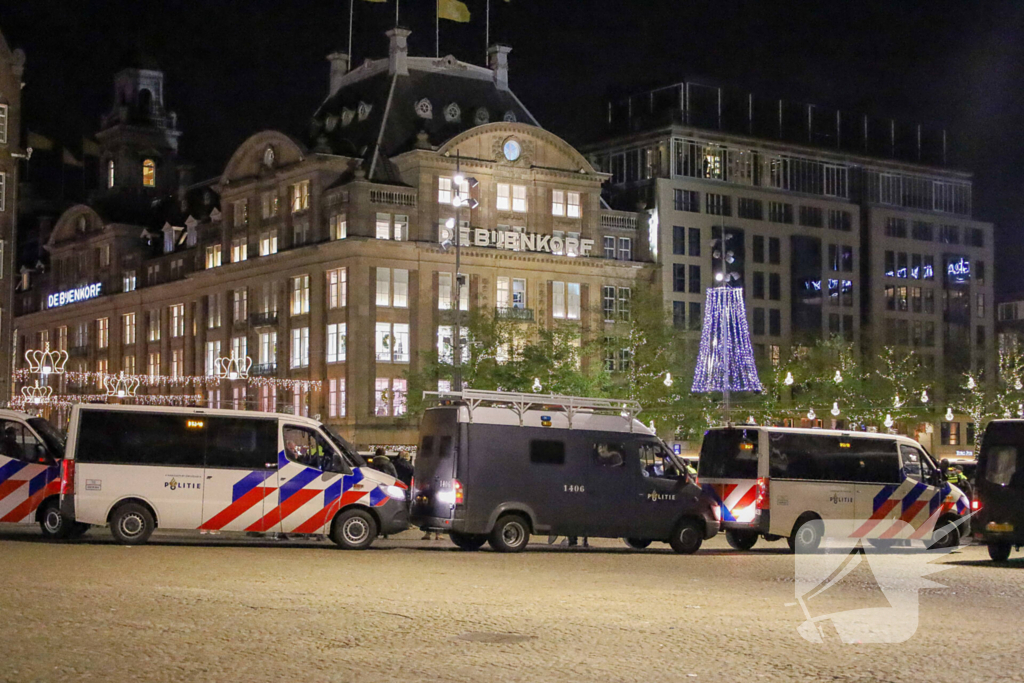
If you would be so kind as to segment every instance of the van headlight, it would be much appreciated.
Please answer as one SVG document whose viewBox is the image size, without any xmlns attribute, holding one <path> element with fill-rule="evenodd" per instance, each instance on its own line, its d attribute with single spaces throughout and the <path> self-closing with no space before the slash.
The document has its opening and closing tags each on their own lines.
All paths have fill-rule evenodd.
<svg viewBox="0 0 1024 683">
<path fill-rule="evenodd" d="M 394 485 L 388 485 L 385 489 L 386 494 L 393 499 L 405 501 L 406 497 L 406 491 L 404 488 Z"/>
</svg>

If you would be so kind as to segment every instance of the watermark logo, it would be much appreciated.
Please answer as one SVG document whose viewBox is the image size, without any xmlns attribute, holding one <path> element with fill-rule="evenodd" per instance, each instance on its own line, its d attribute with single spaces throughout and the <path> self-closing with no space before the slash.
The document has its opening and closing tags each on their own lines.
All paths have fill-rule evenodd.
<svg viewBox="0 0 1024 683">
<path fill-rule="evenodd" d="M 957 546 L 927 549 L 926 544 L 936 545 L 935 541 L 951 530 L 952 525 L 933 530 L 925 525 L 916 528 L 898 519 L 877 526 L 863 520 L 816 520 L 797 534 L 795 565 L 795 598 L 806 618 L 797 630 L 804 639 L 813 643 L 822 643 L 838 634 L 844 644 L 905 642 L 915 634 L 919 625 L 919 594 L 922 589 L 941 588 L 945 586 L 923 578 L 949 567 L 934 561 L 953 551 Z"/>
</svg>

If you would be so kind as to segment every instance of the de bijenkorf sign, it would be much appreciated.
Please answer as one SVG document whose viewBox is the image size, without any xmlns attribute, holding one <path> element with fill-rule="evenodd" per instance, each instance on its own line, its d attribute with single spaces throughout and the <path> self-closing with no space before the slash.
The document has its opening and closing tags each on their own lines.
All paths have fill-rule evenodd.
<svg viewBox="0 0 1024 683">
<path fill-rule="evenodd" d="M 47 298 L 47 308 L 53 308 L 98 297 L 101 293 L 102 287 L 102 283 L 95 283 L 60 292 L 51 294 Z"/>
</svg>

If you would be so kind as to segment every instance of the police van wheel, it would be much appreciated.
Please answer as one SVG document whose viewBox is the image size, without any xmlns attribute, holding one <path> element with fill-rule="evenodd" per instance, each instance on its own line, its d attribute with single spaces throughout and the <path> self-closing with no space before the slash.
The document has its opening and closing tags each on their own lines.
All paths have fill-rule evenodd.
<svg viewBox="0 0 1024 683">
<path fill-rule="evenodd" d="M 703 533 L 695 520 L 682 520 L 676 527 L 673 534 L 669 540 L 669 544 L 676 553 L 685 554 L 693 554 L 701 547 L 703 540 Z"/>
<path fill-rule="evenodd" d="M 960 543 L 960 535 L 958 527 L 953 522 L 953 520 L 947 518 L 939 520 L 933 533 L 932 540 L 928 545 L 928 549 L 939 549 L 956 548 Z"/>
<path fill-rule="evenodd" d="M 155 525 L 152 515 L 145 507 L 136 503 L 127 503 L 118 507 L 114 512 L 111 518 L 111 531 L 114 538 L 117 542 L 126 545 L 136 545 L 145 543 L 153 532 Z"/>
<path fill-rule="evenodd" d="M 530 536 L 529 524 L 526 519 L 517 514 L 509 514 L 498 519 L 488 539 L 491 546 L 495 551 L 511 553 L 524 551 L 527 546 Z"/>
<path fill-rule="evenodd" d="M 1011 543 L 994 543 L 988 545 L 988 552 L 992 560 L 998 562 L 1003 562 L 1008 560 L 1011 550 Z"/>
<path fill-rule="evenodd" d="M 58 540 L 67 538 L 71 531 L 70 526 L 61 513 L 58 500 L 50 500 L 40 512 L 39 521 L 42 533 L 45 538 L 53 540 Z"/>
<path fill-rule="evenodd" d="M 726 539 L 729 545 L 734 549 L 744 551 L 750 550 L 756 544 L 758 537 L 757 532 L 730 529 L 726 531 Z"/>
<path fill-rule="evenodd" d="M 789 540 L 790 549 L 799 553 L 813 553 L 818 551 L 824 532 L 824 525 L 821 519 L 814 518 L 798 521 L 793 534 Z"/>
<path fill-rule="evenodd" d="M 480 534 L 470 534 L 451 531 L 449 534 L 451 541 L 460 549 L 466 551 L 475 551 L 480 549 L 487 540 L 487 536 Z"/>
<path fill-rule="evenodd" d="M 339 514 L 332 525 L 331 538 L 340 548 L 348 550 L 361 550 L 370 546 L 377 536 L 378 531 L 376 522 L 370 514 L 362 510 L 356 509 L 351 509 Z"/>
<path fill-rule="evenodd" d="M 630 538 L 625 538 L 624 540 L 627 546 L 637 550 L 641 550 L 646 548 L 651 545 L 652 541 L 650 539 Z"/>
</svg>

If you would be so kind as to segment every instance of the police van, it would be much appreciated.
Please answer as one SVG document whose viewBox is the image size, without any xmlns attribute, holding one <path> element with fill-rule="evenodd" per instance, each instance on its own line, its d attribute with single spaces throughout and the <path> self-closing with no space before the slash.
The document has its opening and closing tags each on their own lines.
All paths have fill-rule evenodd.
<svg viewBox="0 0 1024 683">
<path fill-rule="evenodd" d="M 477 550 L 486 542 L 501 553 L 525 550 L 531 534 L 624 538 L 631 547 L 641 550 L 655 541 L 666 542 L 678 553 L 692 553 L 719 530 L 710 501 L 687 476 L 683 464 L 654 433 L 635 419 L 640 404 L 630 401 L 466 389 L 460 392 L 425 392 L 425 398 L 438 404 L 425 410 L 420 429 L 420 443 L 415 464 L 411 521 L 417 527 L 447 531 L 455 544 L 465 550 Z"/>
<path fill-rule="evenodd" d="M 75 405 L 71 412 L 62 485 L 62 510 L 73 520 L 94 525 L 109 525 L 114 538 L 122 544 L 143 544 L 155 529 L 188 529 L 212 532 L 250 532 L 329 535 L 343 549 L 364 549 L 380 534 L 398 533 L 408 527 L 407 486 L 387 475 L 368 468 L 352 446 L 329 427 L 311 419 L 290 415 L 226 410 L 100 405 Z"/>
<path fill-rule="evenodd" d="M 992 420 L 986 428 L 980 451 L 975 486 L 975 537 L 987 546 L 991 558 L 996 561 L 1008 560 L 1013 546 L 1019 550 L 1024 544 L 1024 420 L 1014 419 Z"/>
<path fill-rule="evenodd" d="M 761 536 L 767 540 L 786 538 L 792 550 L 814 551 L 821 542 L 825 520 L 859 521 L 849 533 L 878 545 L 920 539 L 935 547 L 957 546 L 961 535 L 969 533 L 970 504 L 963 492 L 947 483 L 932 459 L 916 441 L 902 436 L 861 432 L 746 426 L 714 428 L 706 432 L 699 462 L 699 480 L 704 491 L 715 500 L 729 544 L 738 549 L 749 550 Z"/>
<path fill-rule="evenodd" d="M 60 469 L 65 447 L 65 436 L 43 418 L 16 411 L 0 410 L 0 522 L 19 524 L 39 524 L 44 536 L 56 539 L 84 533 L 89 526 L 69 524 L 62 516 L 59 505 L 61 489 Z"/>
</svg>

